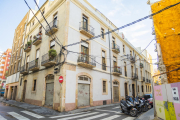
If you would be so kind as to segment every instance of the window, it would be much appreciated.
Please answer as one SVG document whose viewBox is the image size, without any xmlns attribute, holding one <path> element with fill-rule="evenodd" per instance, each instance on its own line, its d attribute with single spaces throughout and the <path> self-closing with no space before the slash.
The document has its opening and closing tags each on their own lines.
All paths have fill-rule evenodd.
<svg viewBox="0 0 180 120">
<path fill-rule="evenodd" d="M 55 40 L 52 40 L 50 43 L 50 49 L 54 49 L 55 47 Z"/>
<path fill-rule="evenodd" d="M 129 90 L 131 93 L 131 85 L 129 83 Z"/>
<path fill-rule="evenodd" d="M 142 84 L 142 91 L 143 93 L 143 89 L 144 89 Z"/>
<path fill-rule="evenodd" d="M 89 56 L 88 58 L 89 52 L 89 44 L 86 42 L 82 42 L 81 45 L 81 51 L 82 55 L 81 58 L 86 62 L 90 61 L 89 60 Z"/>
<path fill-rule="evenodd" d="M 14 65 L 14 72 L 15 74 L 16 63 Z"/>
<path fill-rule="evenodd" d="M 150 93 L 151 91 L 151 85 L 150 87 Z"/>
<path fill-rule="evenodd" d="M 131 66 L 131 74 L 133 78 L 133 66 Z"/>
<path fill-rule="evenodd" d="M 33 81 L 33 86 L 32 91 L 36 91 L 36 80 Z"/>
<path fill-rule="evenodd" d="M 35 20 L 32 21 L 32 27 L 35 23 Z"/>
<path fill-rule="evenodd" d="M 105 51 L 102 51 L 102 69 L 105 70 L 106 70 L 106 66 L 105 55 Z"/>
<path fill-rule="evenodd" d="M 116 67 L 117 67 L 117 62 L 116 57 L 113 57 L 113 66 Z"/>
<path fill-rule="evenodd" d="M 18 72 L 20 69 L 20 62 L 18 62 Z"/>
<path fill-rule="evenodd" d="M 30 40 L 32 40 L 32 34 L 30 37 Z"/>
<path fill-rule="evenodd" d="M 53 17 L 53 27 L 57 27 L 57 12 Z"/>
<path fill-rule="evenodd" d="M 43 26 L 39 27 L 39 33 L 42 33 L 42 27 Z"/>
<path fill-rule="evenodd" d="M 113 46 L 112 46 L 114 50 L 116 45 L 115 44 L 115 39 L 116 38 L 112 37 L 112 42 Z"/>
<path fill-rule="evenodd" d="M 39 50 L 41 49 L 37 49 L 36 52 L 36 59 L 39 59 Z"/>
<path fill-rule="evenodd" d="M 130 49 L 130 54 L 132 57 L 132 51 Z"/>
<path fill-rule="evenodd" d="M 147 84 L 146 86 L 146 93 L 147 91 Z"/>
<path fill-rule="evenodd" d="M 27 64 L 29 61 L 29 56 L 27 56 Z"/>
<path fill-rule="evenodd" d="M 123 53 L 125 53 L 125 45 L 123 45 Z"/>
<path fill-rule="evenodd" d="M 138 68 L 136 68 L 136 74 L 138 77 Z"/>
<path fill-rule="evenodd" d="M 103 81 L 103 93 L 106 93 L 106 81 Z"/>
<path fill-rule="evenodd" d="M 81 76 L 77 78 L 79 79 L 77 80 L 86 81 L 90 81 L 90 78 L 86 76 Z"/>
<path fill-rule="evenodd" d="M 104 29 L 102 27 L 101 30 L 102 37 L 104 40 Z"/>
<path fill-rule="evenodd" d="M 88 31 L 88 19 L 84 14 L 83 16 L 83 29 L 87 31 Z"/>
<path fill-rule="evenodd" d="M 139 84 L 138 86 L 138 93 L 139 91 Z"/>
<path fill-rule="evenodd" d="M 143 80 L 142 72 L 142 68 L 141 71 L 141 80 Z"/>
</svg>

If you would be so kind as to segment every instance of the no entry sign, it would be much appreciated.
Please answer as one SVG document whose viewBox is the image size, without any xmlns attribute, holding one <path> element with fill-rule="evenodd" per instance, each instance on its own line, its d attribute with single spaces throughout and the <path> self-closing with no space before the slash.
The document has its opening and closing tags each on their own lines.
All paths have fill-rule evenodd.
<svg viewBox="0 0 180 120">
<path fill-rule="evenodd" d="M 62 83 L 63 81 L 63 76 L 60 76 L 59 78 L 59 82 Z"/>
</svg>

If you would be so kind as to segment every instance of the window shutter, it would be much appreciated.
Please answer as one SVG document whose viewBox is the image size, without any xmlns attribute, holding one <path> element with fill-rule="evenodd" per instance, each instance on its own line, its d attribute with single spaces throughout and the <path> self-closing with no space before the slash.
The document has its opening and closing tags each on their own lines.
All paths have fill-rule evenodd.
<svg viewBox="0 0 180 120">
<path fill-rule="evenodd" d="M 89 46 L 89 44 L 85 42 L 82 42 L 81 45 L 88 48 Z"/>
<path fill-rule="evenodd" d="M 113 57 L 113 61 L 116 61 L 116 57 Z"/>
<path fill-rule="evenodd" d="M 55 40 L 52 40 L 50 44 L 50 46 L 56 45 L 55 44 Z"/>
<path fill-rule="evenodd" d="M 39 48 L 36 52 L 36 58 L 39 58 Z"/>
<path fill-rule="evenodd" d="M 105 57 L 105 53 L 106 52 L 102 51 L 102 57 L 106 58 Z"/>
</svg>

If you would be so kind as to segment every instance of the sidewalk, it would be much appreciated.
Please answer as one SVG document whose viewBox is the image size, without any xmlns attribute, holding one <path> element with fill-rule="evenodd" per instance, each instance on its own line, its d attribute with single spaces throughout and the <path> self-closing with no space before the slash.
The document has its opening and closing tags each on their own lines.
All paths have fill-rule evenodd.
<svg viewBox="0 0 180 120">
<path fill-rule="evenodd" d="M 154 120 L 154 108 L 151 109 L 139 116 L 136 120 Z"/>
<path fill-rule="evenodd" d="M 89 111 L 95 109 L 107 107 L 114 106 L 118 106 L 119 104 L 120 103 L 116 104 L 112 104 L 100 106 L 91 107 L 78 109 L 72 111 L 66 112 L 59 112 L 55 110 L 40 106 L 38 106 L 26 103 L 20 102 L 14 100 L 10 100 L 6 101 L 5 99 L 1 97 L 0 99 L 0 103 L 1 102 L 7 105 L 18 107 L 32 112 L 45 116 L 54 116 L 63 115 L 75 113 L 86 111 Z"/>
</svg>

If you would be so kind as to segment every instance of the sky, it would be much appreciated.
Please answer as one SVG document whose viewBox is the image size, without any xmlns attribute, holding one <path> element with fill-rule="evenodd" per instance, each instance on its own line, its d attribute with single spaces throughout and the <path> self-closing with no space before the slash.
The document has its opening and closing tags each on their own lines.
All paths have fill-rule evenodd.
<svg viewBox="0 0 180 120">
<path fill-rule="evenodd" d="M 100 11 L 112 22 L 118 27 L 120 27 L 124 25 L 132 22 L 140 18 L 142 18 L 150 14 L 150 5 L 147 5 L 147 0 L 88 0 L 92 5 Z M 2 0 L 0 6 L 0 17 L 1 15 L 0 24 L 0 28 L 1 26 L 0 33 L 1 38 L 0 43 L 0 52 L 2 51 L 6 51 L 7 48 L 12 48 L 13 39 L 14 35 L 14 32 L 16 28 L 23 18 L 28 11 L 29 10 L 24 1 L 25 0 Z M 152 40 L 156 37 L 152 35 L 152 28 L 153 24 L 152 19 L 147 19 L 143 21 L 123 29 L 119 32 L 123 32 L 126 38 L 136 47 L 141 47 L 141 49 L 144 49 L 150 42 Z M 153 41 L 146 50 L 152 55 L 152 59 L 157 59 L 157 54 L 158 53 L 154 52 L 155 47 L 154 45 L 155 41 Z M 32 9 L 35 9 L 35 5 L 34 0 L 26 0 Z M 40 7 L 46 0 L 39 0 L 40 4 L 39 3 Z M 154 64 L 157 60 L 152 60 Z"/>
</svg>

